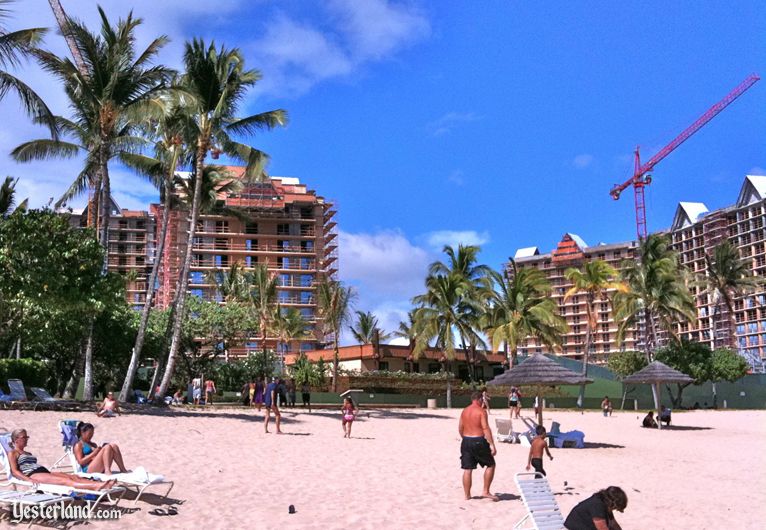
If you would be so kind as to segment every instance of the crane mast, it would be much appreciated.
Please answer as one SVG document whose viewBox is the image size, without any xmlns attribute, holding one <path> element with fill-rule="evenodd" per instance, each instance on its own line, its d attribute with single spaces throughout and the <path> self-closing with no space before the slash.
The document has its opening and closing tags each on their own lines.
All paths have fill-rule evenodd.
<svg viewBox="0 0 766 530">
<path fill-rule="evenodd" d="M 610 190 L 610 194 L 614 200 L 618 200 L 622 192 L 629 186 L 633 186 L 634 192 L 634 203 L 636 218 L 637 236 L 641 241 L 647 237 L 646 210 L 644 188 L 651 183 L 651 172 L 657 164 L 705 125 L 729 105 L 757 82 L 761 78 L 756 74 L 751 74 L 734 89 L 721 100 L 715 104 L 694 122 L 644 164 L 641 164 L 639 147 L 637 146 L 634 152 L 634 167 L 633 176 L 621 184 L 615 186 Z"/>
</svg>

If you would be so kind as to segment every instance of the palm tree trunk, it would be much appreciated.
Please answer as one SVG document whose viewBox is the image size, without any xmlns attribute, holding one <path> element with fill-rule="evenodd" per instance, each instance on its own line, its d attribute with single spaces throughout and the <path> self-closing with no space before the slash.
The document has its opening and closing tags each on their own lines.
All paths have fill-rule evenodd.
<svg viewBox="0 0 766 530">
<path fill-rule="evenodd" d="M 126 401 L 134 380 L 138 365 L 141 355 L 155 291 L 155 284 L 163 255 L 169 223 L 171 202 L 170 197 L 170 191 L 166 185 L 164 211 L 161 232 L 156 251 L 155 260 L 148 281 L 145 303 L 143 308 L 135 342 L 132 352 L 131 359 L 119 397 L 120 401 Z M 149 390 L 154 390 L 152 385 Z"/>
<path fill-rule="evenodd" d="M 724 298 L 729 314 L 729 344 L 733 351 L 737 352 L 739 348 L 736 333 L 736 318 L 732 301 L 731 301 L 728 296 Z"/>
<path fill-rule="evenodd" d="M 592 302 L 589 301 L 587 307 L 587 316 L 588 320 L 586 328 L 585 347 L 585 352 L 583 358 L 582 372 L 583 377 L 587 377 L 589 356 L 593 334 Z M 585 392 L 585 383 L 583 382 L 580 386 L 578 401 L 578 406 L 583 409 L 584 406 Z"/>
<path fill-rule="evenodd" d="M 451 372 L 451 367 L 450 362 L 448 359 L 446 363 L 447 373 L 447 380 L 446 401 L 446 405 L 448 409 L 452 409 L 452 396 L 451 377 L 452 373 Z"/>
<path fill-rule="evenodd" d="M 651 344 L 647 345 L 647 361 L 652 363 L 653 357 L 653 351 L 657 344 L 657 332 L 656 325 L 653 314 L 648 310 L 646 310 L 646 314 L 649 325 L 650 334 L 651 336 Z M 659 412 L 660 408 L 658 386 L 653 384 L 651 386 L 655 408 Z"/>
<path fill-rule="evenodd" d="M 332 391 L 337 393 L 338 385 L 339 356 L 338 337 L 339 331 L 335 329 L 334 334 L 333 343 L 334 348 L 333 365 L 333 380 Z"/>
<path fill-rule="evenodd" d="M 177 355 L 180 348 L 180 338 L 183 321 L 185 317 L 185 305 L 187 297 L 187 284 L 192 255 L 193 243 L 196 233 L 196 226 L 199 215 L 201 201 L 202 181 L 202 176 L 204 168 L 204 163 L 207 147 L 205 142 L 199 141 L 198 145 L 195 168 L 196 174 L 194 193 L 190 221 L 189 233 L 183 266 L 179 280 L 180 289 L 177 293 L 177 300 L 173 322 L 173 330 L 166 368 L 160 386 L 160 397 L 166 393 L 173 375 Z"/>
<path fill-rule="evenodd" d="M 89 325 L 89 329 L 84 356 L 84 380 L 83 401 L 91 401 L 93 398 L 93 373 L 92 368 L 93 346 L 94 318 L 92 318 Z"/>
</svg>

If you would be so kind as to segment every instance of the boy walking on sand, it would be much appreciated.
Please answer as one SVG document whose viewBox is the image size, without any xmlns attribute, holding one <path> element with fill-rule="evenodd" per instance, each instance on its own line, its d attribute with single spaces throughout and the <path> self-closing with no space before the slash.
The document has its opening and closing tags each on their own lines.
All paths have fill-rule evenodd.
<svg viewBox="0 0 766 530">
<path fill-rule="evenodd" d="M 530 467 L 534 467 L 536 473 L 546 476 L 546 473 L 543 468 L 543 450 L 549 457 L 551 461 L 553 458 L 549 451 L 548 445 L 546 441 L 546 428 L 539 424 L 536 428 L 536 432 L 537 436 L 532 440 L 529 455 L 528 463 L 525 470 L 529 471 Z"/>
</svg>

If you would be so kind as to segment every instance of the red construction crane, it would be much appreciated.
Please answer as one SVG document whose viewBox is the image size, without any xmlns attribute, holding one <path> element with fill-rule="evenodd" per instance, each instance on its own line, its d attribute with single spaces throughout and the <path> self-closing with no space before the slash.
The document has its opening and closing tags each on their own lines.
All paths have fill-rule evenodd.
<svg viewBox="0 0 766 530">
<path fill-rule="evenodd" d="M 616 185 L 611 189 L 610 194 L 614 200 L 619 199 L 620 195 L 628 186 L 632 185 L 634 190 L 636 221 L 638 238 L 642 240 L 647 237 L 645 199 L 644 194 L 644 187 L 650 184 L 652 179 L 650 173 L 658 163 L 706 124 L 760 79 L 757 74 L 751 74 L 724 98 L 714 105 L 690 126 L 682 132 L 648 161 L 642 165 L 640 160 L 639 147 L 637 146 L 634 153 L 634 175 L 622 184 Z"/>
</svg>

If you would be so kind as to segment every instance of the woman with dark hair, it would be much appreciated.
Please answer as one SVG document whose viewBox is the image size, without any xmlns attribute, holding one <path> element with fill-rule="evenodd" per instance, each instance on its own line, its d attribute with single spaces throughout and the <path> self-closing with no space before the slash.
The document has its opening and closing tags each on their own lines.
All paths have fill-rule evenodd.
<svg viewBox="0 0 766 530">
<path fill-rule="evenodd" d="M 564 524 L 565 528 L 569 530 L 621 530 L 620 526 L 615 519 L 613 514 L 614 510 L 623 512 L 627 505 L 627 496 L 621 488 L 615 486 L 611 486 L 599 491 L 587 499 L 576 505 L 569 514 Z"/>
<path fill-rule="evenodd" d="M 83 478 L 60 472 L 52 472 L 37 463 L 37 458 L 26 450 L 29 437 L 25 429 L 15 429 L 11 435 L 11 441 L 12 449 L 8 455 L 11 475 L 16 478 L 28 482 L 65 486 L 71 488 L 94 490 L 110 489 L 116 484 L 114 480 L 103 482 Z"/>
<path fill-rule="evenodd" d="M 121 473 L 129 472 L 125 467 L 119 446 L 113 443 L 105 443 L 100 446 L 91 442 L 94 432 L 94 427 L 91 423 L 80 422 L 77 427 L 77 433 L 79 440 L 73 447 L 75 457 L 82 468 L 83 472 L 92 473 L 101 473 L 109 475 L 112 473 L 111 468 L 113 463 L 116 463 Z"/>
</svg>

